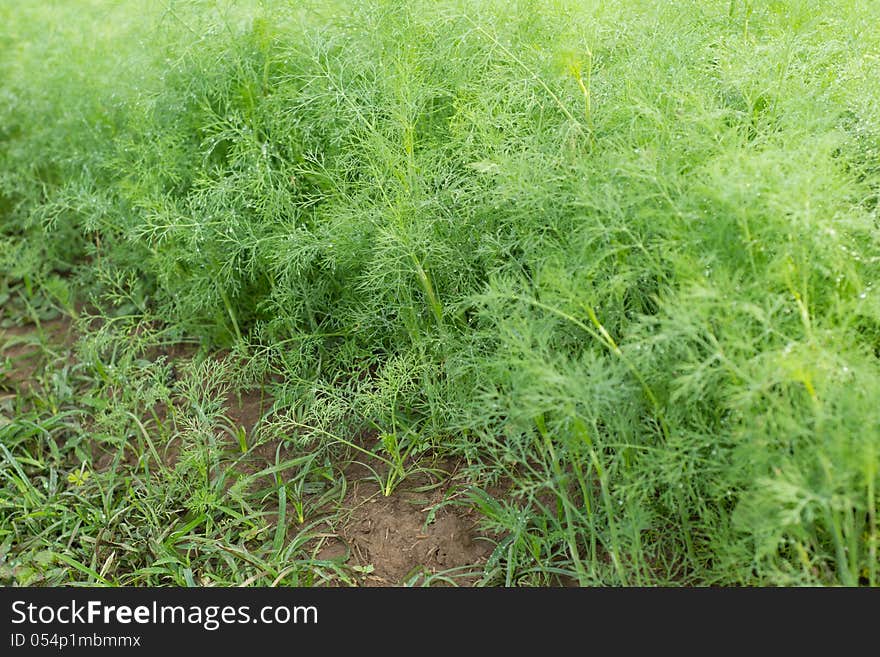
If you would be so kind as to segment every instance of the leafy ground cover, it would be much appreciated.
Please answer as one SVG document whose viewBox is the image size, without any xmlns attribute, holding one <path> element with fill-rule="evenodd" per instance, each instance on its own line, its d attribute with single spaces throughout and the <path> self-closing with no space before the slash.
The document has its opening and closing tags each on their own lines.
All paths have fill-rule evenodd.
<svg viewBox="0 0 880 657">
<path fill-rule="evenodd" d="M 101 584 L 878 585 L 880 462 L 880 66 L 880 6 L 865 0 L 512 1 L 486 0 L 307 2 L 59 0 L 0 4 L 0 582 L 21 584 Z"/>
</svg>

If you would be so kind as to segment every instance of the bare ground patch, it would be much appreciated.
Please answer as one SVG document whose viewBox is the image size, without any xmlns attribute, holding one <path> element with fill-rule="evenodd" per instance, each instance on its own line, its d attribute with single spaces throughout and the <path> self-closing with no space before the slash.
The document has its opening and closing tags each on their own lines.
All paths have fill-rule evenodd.
<svg viewBox="0 0 880 657">
<path fill-rule="evenodd" d="M 76 337 L 71 328 L 71 320 L 65 317 L 43 321 L 39 327 L 32 324 L 0 328 L 0 395 L 14 393 L 23 394 L 32 388 L 35 375 L 40 367 L 45 345 L 69 346 Z"/>
<path fill-rule="evenodd" d="M 424 474 L 408 478 L 396 487 L 390 495 L 385 496 L 367 468 L 356 464 L 348 468 L 346 475 L 351 486 L 342 504 L 343 525 L 337 529 L 339 541 L 330 541 L 319 556 L 325 558 L 342 553 L 346 545 L 350 553 L 350 563 L 364 573 L 361 584 L 367 586 L 396 586 L 419 583 L 469 585 L 478 580 L 484 564 L 494 548 L 496 542 L 479 530 L 480 516 L 472 508 L 458 502 L 462 484 L 454 475 L 456 463 L 445 462 L 440 465 L 450 474 L 439 483 Z"/>
</svg>

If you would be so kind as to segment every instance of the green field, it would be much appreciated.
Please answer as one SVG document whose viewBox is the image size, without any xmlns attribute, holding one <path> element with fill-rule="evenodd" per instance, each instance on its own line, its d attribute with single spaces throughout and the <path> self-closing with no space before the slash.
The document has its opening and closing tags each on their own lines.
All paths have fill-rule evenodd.
<svg viewBox="0 0 880 657">
<path fill-rule="evenodd" d="M 0 1 L 0 585 L 662 585 L 880 585 L 880 2 L 870 0 L 358 0 L 354 2 L 198 0 Z"/>
</svg>

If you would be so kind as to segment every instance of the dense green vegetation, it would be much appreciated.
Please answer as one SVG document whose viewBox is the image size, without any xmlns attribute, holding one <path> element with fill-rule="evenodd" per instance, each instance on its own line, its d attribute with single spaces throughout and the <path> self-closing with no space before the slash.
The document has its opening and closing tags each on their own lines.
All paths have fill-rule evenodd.
<svg viewBox="0 0 880 657">
<path fill-rule="evenodd" d="M 0 3 L 0 321 L 41 326 L 59 312 L 74 318 L 79 338 L 72 358 L 36 330 L 44 362 L 28 388 L 0 398 L 0 576 L 21 583 L 316 583 L 353 580 L 345 563 L 318 559 L 309 547 L 317 512 L 345 486 L 341 462 L 369 451 L 389 467 L 377 474 L 386 493 L 439 454 L 465 463 L 465 501 L 479 509 L 498 543 L 481 574 L 484 584 L 879 584 L 880 527 L 880 209 L 880 5 L 866 0 L 691 0 L 270 2 L 61 0 Z M 217 444 L 218 430 L 234 436 L 245 452 L 279 437 L 295 454 L 267 471 L 236 476 Z M 251 437 L 223 420 L 226 392 L 259 389 L 271 405 Z M 161 348 L 196 342 L 199 354 L 180 368 Z M 157 452 L 173 442 L 182 456 L 169 466 Z M 95 444 L 117 455 L 110 465 L 95 463 Z"/>
</svg>

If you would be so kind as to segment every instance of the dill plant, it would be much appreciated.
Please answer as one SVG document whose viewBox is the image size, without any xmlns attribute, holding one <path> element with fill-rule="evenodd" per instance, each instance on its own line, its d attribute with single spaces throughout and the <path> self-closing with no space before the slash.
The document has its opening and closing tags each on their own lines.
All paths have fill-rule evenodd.
<svg viewBox="0 0 880 657">
<path fill-rule="evenodd" d="M 571 578 L 581 584 L 877 584 L 880 307 L 877 294 L 880 126 L 877 36 L 857 27 L 878 9 L 857 0 L 754 2 L 389 2 L 354 3 L 173 3 L 120 23 L 149 31 L 151 40 L 125 47 L 127 32 L 102 33 L 83 50 L 76 29 L 31 43 L 27 23 L 61 25 L 73 4 L 52 11 L 5 7 L 3 94 L 0 172 L 4 277 L 11 282 L 77 267 L 76 287 L 106 312 L 149 313 L 211 348 L 229 347 L 250 359 L 240 381 L 278 374 L 271 430 L 331 451 L 362 431 L 380 436 L 371 449 L 403 473 L 403 455 L 457 454 L 469 461 L 474 503 L 503 538 L 486 568 L 485 583 L 540 584 Z M 70 24 L 93 31 L 110 4 L 96 1 Z M 481 491 L 500 481 L 512 489 L 502 500 Z M 202 474 L 209 463 L 193 450 L 190 466 Z M 218 505 L 219 488 L 196 503 Z M 48 73 L 42 57 L 59 63 Z"/>
</svg>

